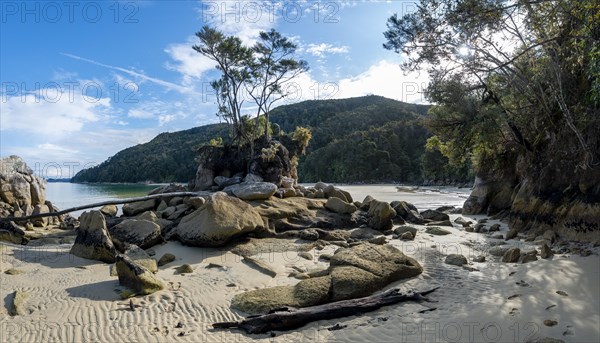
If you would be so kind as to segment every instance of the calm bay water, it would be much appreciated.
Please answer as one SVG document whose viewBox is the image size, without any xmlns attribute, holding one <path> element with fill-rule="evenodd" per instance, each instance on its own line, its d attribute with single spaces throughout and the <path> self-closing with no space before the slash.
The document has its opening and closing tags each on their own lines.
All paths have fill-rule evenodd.
<svg viewBox="0 0 600 343">
<path fill-rule="evenodd" d="M 432 209 L 447 205 L 462 207 L 471 190 L 463 188 L 461 189 L 449 187 L 399 187 L 395 185 L 340 185 L 339 187 L 350 192 L 355 200 L 362 201 L 366 195 L 370 195 L 379 200 L 385 201 L 404 200 L 412 203 L 420 209 Z M 48 183 L 46 187 L 46 198 L 59 208 L 64 209 L 104 201 L 143 196 L 161 184 L 85 184 L 63 183 Z M 74 216 L 80 215 L 83 211 L 70 213 Z"/>
<path fill-rule="evenodd" d="M 161 185 L 153 184 L 82 184 L 57 182 L 55 183 L 47 183 L 46 188 L 46 198 L 60 209 L 65 209 L 77 206 L 99 202 L 118 199 L 144 196 L 153 189 Z M 70 213 L 74 216 L 80 215 L 83 211 Z"/>
</svg>

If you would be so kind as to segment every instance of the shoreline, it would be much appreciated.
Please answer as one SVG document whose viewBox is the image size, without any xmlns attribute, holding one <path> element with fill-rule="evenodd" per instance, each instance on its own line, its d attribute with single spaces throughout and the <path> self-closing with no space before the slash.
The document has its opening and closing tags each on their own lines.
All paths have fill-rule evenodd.
<svg viewBox="0 0 600 343">
<path fill-rule="evenodd" d="M 442 286 L 432 296 L 437 310 L 419 313 L 427 308 L 420 304 L 408 303 L 390 306 L 359 316 L 313 322 L 297 330 L 257 335 L 248 335 L 239 331 L 222 331 L 209 328 L 213 322 L 240 320 L 244 314 L 230 308 L 230 302 L 234 295 L 247 290 L 298 283 L 297 279 L 288 276 L 296 267 L 309 269 L 324 268 L 328 263 L 318 257 L 325 254 L 332 254 L 338 247 L 334 245 L 308 251 L 313 258 L 309 260 L 299 257 L 298 243 L 288 239 L 289 249 L 278 253 L 275 248 L 256 257 L 270 265 L 278 274 L 273 278 L 249 267 L 230 251 L 232 247 L 214 248 L 189 247 L 173 241 L 152 248 L 157 259 L 167 252 L 176 255 L 176 261 L 160 268 L 157 276 L 169 284 L 167 289 L 147 296 L 132 298 L 136 311 L 129 311 L 129 300 L 121 300 L 114 290 L 118 285 L 116 278 L 109 275 L 109 264 L 83 259 L 69 254 L 70 243 L 23 246 L 0 243 L 2 258 L 1 273 L 13 268 L 23 272 L 18 275 L 2 275 L 1 297 L 5 298 L 17 288 L 29 294 L 24 303 L 26 314 L 19 316 L 9 316 L 4 307 L 0 308 L 0 324 L 7 329 L 2 333 L 4 341 L 113 341 L 117 342 L 142 341 L 195 342 L 199 341 L 238 342 L 307 341 L 315 342 L 346 341 L 400 342 L 445 341 L 475 342 L 488 341 L 525 341 L 534 337 L 552 337 L 569 342 L 596 342 L 600 336 L 597 290 L 600 286 L 598 246 L 592 255 L 584 257 L 568 253 L 555 255 L 551 260 L 541 260 L 524 264 L 508 264 L 489 254 L 490 249 L 501 241 L 482 234 L 470 233 L 455 224 L 447 236 L 432 236 L 424 232 L 426 225 L 412 225 L 419 231 L 414 241 L 402 241 L 385 236 L 389 243 L 421 263 L 425 271 L 419 276 L 390 284 L 379 292 L 396 287 L 419 290 Z M 403 200 L 420 193 L 401 193 L 393 186 L 382 187 L 354 186 L 347 189 L 358 201 L 360 187 L 377 199 Z M 445 256 L 457 252 L 468 258 L 471 270 L 443 263 Z M 500 224 L 499 234 L 507 234 L 507 225 L 482 215 L 474 216 L 450 215 L 452 223 L 458 216 L 475 221 L 488 219 L 486 225 Z M 521 240 L 508 240 L 504 244 L 527 250 L 537 248 L 534 243 Z M 182 275 L 175 274 L 174 268 L 185 263 L 190 264 L 195 272 Z M 443 200 L 450 195 L 436 193 L 425 196 Z M 472 262 L 472 257 L 486 254 L 486 262 Z M 552 327 L 544 326 L 544 320 L 555 320 L 559 323 Z M 212 264 L 222 266 L 218 268 L 207 268 Z M 568 296 L 556 294 L 560 289 Z"/>
</svg>

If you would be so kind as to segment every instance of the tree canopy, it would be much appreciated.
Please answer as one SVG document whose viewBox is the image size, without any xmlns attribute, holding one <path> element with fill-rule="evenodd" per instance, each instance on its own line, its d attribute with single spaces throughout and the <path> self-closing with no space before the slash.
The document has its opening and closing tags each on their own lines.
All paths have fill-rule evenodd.
<svg viewBox="0 0 600 343">
<path fill-rule="evenodd" d="M 403 69 L 428 69 L 432 78 L 427 94 L 429 99 L 438 106 L 432 108 L 429 125 L 446 145 L 446 155 L 454 158 L 472 154 L 476 163 L 488 157 L 501 155 L 509 150 L 534 156 L 550 146 L 560 147 L 581 171 L 600 166 L 599 128 L 600 50 L 600 4 L 594 0 L 421 0 L 416 11 L 402 16 L 394 15 L 388 20 L 384 47 L 404 56 Z"/>
<path fill-rule="evenodd" d="M 208 26 L 204 26 L 196 35 L 199 39 L 200 43 L 192 48 L 217 63 L 216 67 L 221 73 L 220 78 L 212 82 L 211 86 L 215 90 L 218 108 L 217 115 L 231 125 L 233 141 L 237 141 L 243 144 L 252 144 L 254 134 L 253 130 L 260 130 L 267 140 L 269 139 L 269 113 L 273 104 L 288 95 L 285 84 L 309 69 L 307 62 L 296 58 L 295 53 L 297 45 L 277 31 L 260 32 L 257 42 L 251 47 L 245 45 L 238 37 L 225 35 L 221 32 Z M 255 117 L 257 125 L 250 127 L 249 122 L 243 118 L 249 114 L 243 113 L 245 101 L 253 101 L 257 109 Z M 259 125 L 260 117 L 265 117 L 263 124 Z"/>
</svg>

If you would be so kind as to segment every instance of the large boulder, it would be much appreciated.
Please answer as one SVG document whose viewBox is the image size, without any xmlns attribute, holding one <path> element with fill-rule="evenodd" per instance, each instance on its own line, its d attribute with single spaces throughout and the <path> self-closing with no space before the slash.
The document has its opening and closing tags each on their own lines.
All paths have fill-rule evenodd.
<svg viewBox="0 0 600 343">
<path fill-rule="evenodd" d="M 116 251 L 106 226 L 105 219 L 101 212 L 95 211 L 84 212 L 79 218 L 80 224 L 74 244 L 69 252 L 76 256 L 88 259 L 97 260 L 108 263 L 115 263 Z"/>
<path fill-rule="evenodd" d="M 4 221 L 0 221 L 0 241 L 3 241 L 16 244 L 25 244 L 29 241 L 25 236 L 25 232 L 20 228 L 13 222 Z"/>
<path fill-rule="evenodd" d="M 151 271 L 124 255 L 118 255 L 116 258 L 116 268 L 119 280 L 119 284 L 129 288 L 139 295 L 145 295 L 150 294 L 165 288 L 165 286 L 163 282 L 155 277 Z"/>
<path fill-rule="evenodd" d="M 345 214 L 349 214 L 353 213 L 357 210 L 356 206 L 345 201 L 338 197 L 329 197 L 325 205 L 326 208 L 336 213 Z"/>
<path fill-rule="evenodd" d="M 392 282 L 416 276 L 422 273 L 422 268 L 416 260 L 406 256 L 399 250 L 389 245 L 379 245 L 368 243 L 364 243 L 353 247 L 338 249 L 330 259 L 330 268 L 322 275 L 301 281 L 294 286 L 282 286 L 255 290 L 236 295 L 232 301 L 232 307 L 253 314 L 265 313 L 274 309 L 288 306 L 295 307 L 303 307 L 321 304 L 329 302 L 366 296 Z"/>
<path fill-rule="evenodd" d="M 293 307 L 304 307 L 317 305 L 323 303 L 328 302 L 331 282 L 331 276 L 323 276 L 303 280 L 293 286 L 280 286 L 249 291 L 236 295 L 232 300 L 231 306 L 236 309 L 243 311 L 250 314 L 264 314 L 274 309 L 288 306 Z"/>
<path fill-rule="evenodd" d="M 231 192 L 235 196 L 240 199 L 248 201 L 255 200 L 264 200 L 268 199 L 272 196 L 277 192 L 278 188 L 275 184 L 267 182 L 257 182 L 253 183 L 247 183 L 237 184 L 229 186 L 224 189 L 225 192 Z"/>
<path fill-rule="evenodd" d="M 155 209 L 157 205 L 157 199 L 148 199 L 150 200 L 141 201 L 127 204 L 123 205 L 122 210 L 124 215 L 128 217 L 135 216 L 144 212 Z"/>
<path fill-rule="evenodd" d="M 100 212 L 106 216 L 111 217 L 116 217 L 116 216 L 118 212 L 118 207 L 115 205 L 104 205 L 100 210 Z"/>
<path fill-rule="evenodd" d="M 49 213 L 50 211 L 49 207 L 45 204 L 39 204 L 34 207 L 34 209 L 32 213 L 33 215 L 44 214 Z M 51 218 L 49 217 L 42 217 L 40 218 L 36 218 L 32 220 L 33 225 L 37 227 L 45 227 L 49 222 Z"/>
<path fill-rule="evenodd" d="M 110 228 L 109 231 L 113 241 L 121 250 L 130 243 L 138 246 L 143 249 L 149 248 L 161 242 L 162 242 L 161 229 L 158 224 L 149 220 L 141 219 L 126 219 L 117 225 Z"/>
<path fill-rule="evenodd" d="M 226 243 L 233 238 L 253 231 L 264 226 L 264 222 L 262 218 L 256 210 L 245 202 L 237 198 L 229 196 L 223 193 L 214 193 L 206 204 L 190 214 L 182 218 L 179 225 L 170 233 L 184 243 L 196 246 L 220 246 Z"/>
<path fill-rule="evenodd" d="M 377 230 L 383 231 L 391 229 L 393 225 L 392 220 L 396 215 L 396 211 L 391 207 L 389 203 L 376 200 L 372 200 L 370 204 L 368 212 L 369 220 L 369 226 Z"/>
<path fill-rule="evenodd" d="M 311 228 L 334 229 L 358 227 L 357 222 L 353 215 L 333 212 L 325 208 L 326 201 L 321 199 L 314 199 L 299 197 L 280 199 L 276 197 L 263 201 L 254 201 L 250 203 L 261 216 L 268 219 L 269 228 L 278 231 L 303 230 Z"/>
<path fill-rule="evenodd" d="M 156 260 L 152 257 L 145 251 L 136 245 L 129 245 L 123 254 L 125 255 L 137 264 L 149 270 L 150 272 L 155 273 L 158 271 L 158 265 Z"/>
<path fill-rule="evenodd" d="M 425 210 L 420 213 L 423 219 L 430 220 L 435 222 L 439 222 L 446 221 L 450 219 L 448 215 L 444 213 L 436 211 L 437 210 Z"/>
<path fill-rule="evenodd" d="M 332 300 L 335 301 L 366 296 L 392 282 L 416 276 L 422 273 L 423 269 L 417 261 L 407 256 L 391 245 L 380 245 L 365 243 L 353 247 L 338 249 L 331 258 L 330 265 L 332 280 Z"/>
<path fill-rule="evenodd" d="M 0 160 L 0 201 L 9 205 L 12 209 L 9 214 L 12 215 L 20 209 L 31 208 L 31 209 L 37 205 L 44 205 L 45 201 L 45 189 L 46 181 L 33 174 L 33 172 L 20 157 L 13 155 Z"/>
</svg>

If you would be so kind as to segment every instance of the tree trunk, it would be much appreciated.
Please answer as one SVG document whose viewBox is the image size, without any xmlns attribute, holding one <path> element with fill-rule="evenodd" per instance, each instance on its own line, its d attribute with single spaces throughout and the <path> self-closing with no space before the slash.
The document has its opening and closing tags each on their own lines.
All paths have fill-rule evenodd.
<svg viewBox="0 0 600 343">
<path fill-rule="evenodd" d="M 167 193 L 157 194 L 141 197 L 117 200 L 113 200 L 84 205 L 66 209 L 55 212 L 37 214 L 23 217 L 8 217 L 0 218 L 0 221 L 24 221 L 37 218 L 58 216 L 76 211 L 109 205 L 116 205 L 144 201 L 157 198 L 170 197 L 175 197 L 196 196 L 206 193 L 198 192 L 174 192 L 172 193 Z"/>
<path fill-rule="evenodd" d="M 310 322 L 327 319 L 331 319 L 355 315 L 376 310 L 384 306 L 395 304 L 400 302 L 413 301 L 420 303 L 423 302 L 434 302 L 425 297 L 440 287 L 437 287 L 430 290 L 422 292 L 417 292 L 401 293 L 399 289 L 392 289 L 380 294 L 370 296 L 356 299 L 346 300 L 320 305 L 297 309 L 291 308 L 286 308 L 274 310 L 267 314 L 257 316 L 249 317 L 243 320 L 235 322 L 223 322 L 213 324 L 213 328 L 221 329 L 238 328 L 243 330 L 249 334 L 258 334 L 268 332 L 274 330 L 289 330 L 301 327 Z M 434 310 L 433 307 L 427 310 Z"/>
</svg>

